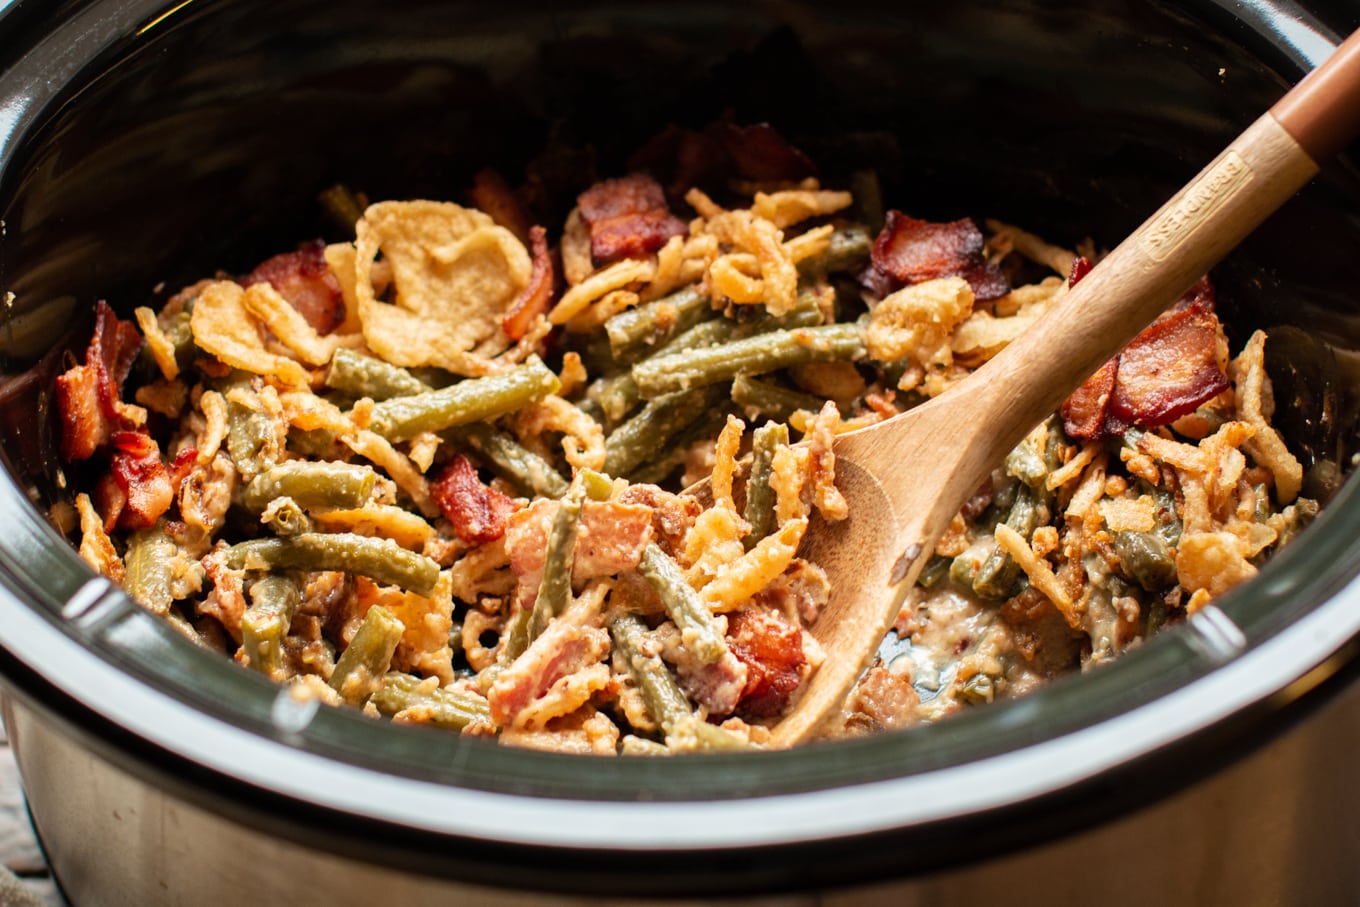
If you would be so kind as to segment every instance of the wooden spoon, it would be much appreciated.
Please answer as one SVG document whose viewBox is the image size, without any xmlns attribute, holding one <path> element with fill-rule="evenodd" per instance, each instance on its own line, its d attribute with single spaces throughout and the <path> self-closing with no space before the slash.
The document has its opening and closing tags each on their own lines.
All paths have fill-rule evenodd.
<svg viewBox="0 0 1360 907">
<path fill-rule="evenodd" d="M 1153 319 L 1316 174 L 1319 162 L 1337 154 L 1360 130 L 1360 35 L 1358 31 L 1237 139 L 1184 188 L 1069 291 L 1045 316 L 992 360 L 938 398 L 881 423 L 837 437 L 835 444 L 837 484 L 849 502 L 850 517 L 842 523 L 815 522 L 807 537 L 804 554 L 826 570 L 833 590 L 831 599 L 812 629 L 828 656 L 793 709 L 774 729 L 774 745 L 789 746 L 812 736 L 838 710 L 895 619 L 901 605 L 950 520 L 986 476 L 1021 439 Z"/>
</svg>

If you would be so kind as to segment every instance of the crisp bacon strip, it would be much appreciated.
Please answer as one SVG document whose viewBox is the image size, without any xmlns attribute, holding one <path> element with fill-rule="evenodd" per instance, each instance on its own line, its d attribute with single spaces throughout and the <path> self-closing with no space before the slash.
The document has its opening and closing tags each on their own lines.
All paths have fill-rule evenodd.
<svg viewBox="0 0 1360 907">
<path fill-rule="evenodd" d="M 1131 426 L 1163 426 L 1190 412 L 1227 389 L 1230 384 L 1219 363 L 1217 352 L 1219 324 L 1214 308 L 1215 291 L 1206 277 L 1201 280 L 1067 399 L 1060 410 L 1066 432 L 1072 437 L 1089 439 L 1121 435 Z M 1073 281 L 1085 275 L 1074 266 Z"/>
<path fill-rule="evenodd" d="M 517 299 L 512 304 L 502 319 L 502 330 L 512 340 L 517 341 L 526 336 L 536 318 L 547 311 L 553 293 L 555 280 L 553 262 L 546 240 L 546 232 L 543 227 L 535 225 L 528 232 L 532 253 L 532 269 L 528 283 Z"/>
<path fill-rule="evenodd" d="M 513 499 L 483 483 L 469 460 L 461 455 L 455 455 L 444 468 L 437 479 L 430 484 L 431 497 L 452 526 L 457 537 L 466 544 L 479 545 L 498 539 L 504 534 L 507 519 L 516 507 Z"/>
<path fill-rule="evenodd" d="M 120 416 L 116 405 L 121 396 L 122 386 L 142 342 L 142 337 L 135 324 L 118 319 L 109 306 L 102 300 L 97 303 L 95 328 L 86 352 L 85 363 L 71 368 L 56 379 L 57 403 L 62 419 L 61 457 L 68 462 L 87 459 L 107 443 L 114 432 L 132 427 Z"/>
<path fill-rule="evenodd" d="M 265 260 L 240 282 L 244 288 L 256 283 L 267 282 L 304 317 L 314 330 L 323 335 L 331 333 L 344 321 L 345 308 L 339 283 L 329 269 L 324 255 L 325 243 L 320 239 L 302 246 L 295 252 L 280 254 Z"/>
<path fill-rule="evenodd" d="M 789 143 L 768 123 L 741 126 L 728 122 L 714 123 L 708 131 L 723 148 L 732 160 L 739 175 L 743 178 L 759 182 L 794 182 L 817 175 L 817 169 L 805 153 Z"/>
<path fill-rule="evenodd" d="M 897 210 L 887 212 L 884 227 L 876 239 L 871 252 L 871 265 L 864 277 L 865 284 L 883 296 L 904 286 L 944 277 L 963 277 L 971 284 L 976 301 L 989 301 L 1010 292 L 1009 284 L 999 268 L 987 262 L 983 255 L 983 236 L 972 219 L 963 219 L 948 223 L 937 223 L 914 219 Z"/>
<path fill-rule="evenodd" d="M 802 644 L 802 630 L 769 610 L 739 610 L 728 615 L 728 644 L 730 650 L 749 670 L 738 713 L 753 718 L 780 716 L 787 708 L 790 697 L 800 684 L 806 659 Z"/>
<path fill-rule="evenodd" d="M 118 493 L 114 499 L 121 502 L 117 513 L 104 513 L 106 522 L 124 530 L 135 530 L 151 527 L 169 508 L 175 495 L 170 472 L 162 460 L 157 442 L 146 432 L 119 431 L 114 433 L 111 439 L 112 452 L 108 474 Z"/>
<path fill-rule="evenodd" d="M 633 174 L 626 177 L 599 182 L 577 197 L 580 214 L 590 233 L 592 258 L 597 266 L 628 258 L 640 258 L 653 254 L 673 236 L 688 234 L 687 224 L 669 212 L 662 187 L 651 177 L 644 174 Z"/>
</svg>

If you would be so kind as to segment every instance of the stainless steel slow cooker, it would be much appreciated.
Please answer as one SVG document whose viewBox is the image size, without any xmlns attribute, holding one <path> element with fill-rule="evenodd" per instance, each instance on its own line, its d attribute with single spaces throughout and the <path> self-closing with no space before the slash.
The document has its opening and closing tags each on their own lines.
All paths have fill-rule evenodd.
<svg viewBox="0 0 1360 907">
<path fill-rule="evenodd" d="M 205 272 L 238 269 L 312 234 L 316 191 L 341 180 L 379 197 L 449 196 L 488 161 L 513 171 L 554 133 L 592 144 L 603 171 L 667 122 L 700 123 L 722 112 L 773 123 L 813 155 L 877 167 L 889 194 L 927 216 L 992 215 L 1063 241 L 1119 239 L 1358 23 L 1355 3 L 1097 1 L 1076 8 L 1016 0 L 918 5 L 863 2 L 479 4 L 433 0 L 108 0 L 35 6 L 19 0 L 0 13 L 0 263 L 3 453 L 8 469 L 0 481 L 0 664 L 6 719 L 37 829 L 61 886 L 75 905 L 474 903 L 728 898 L 746 903 L 871 903 L 1342 904 L 1360 899 L 1360 795 L 1352 760 L 1359 748 L 1360 490 L 1343 483 L 1315 524 L 1247 585 L 1109 666 L 927 728 L 785 752 L 610 760 L 510 750 L 425 729 L 383 725 L 346 710 L 301 708 L 261 678 L 192 646 L 90 571 L 46 516 L 63 491 L 53 465 L 50 381 L 76 325 L 100 297 L 125 310 Z M 1292 439 L 1313 458 L 1347 463 L 1354 446 L 1360 315 L 1360 178 L 1353 155 L 1334 164 L 1215 273 L 1231 332 L 1289 324 L 1302 329 L 1280 368 Z"/>
</svg>

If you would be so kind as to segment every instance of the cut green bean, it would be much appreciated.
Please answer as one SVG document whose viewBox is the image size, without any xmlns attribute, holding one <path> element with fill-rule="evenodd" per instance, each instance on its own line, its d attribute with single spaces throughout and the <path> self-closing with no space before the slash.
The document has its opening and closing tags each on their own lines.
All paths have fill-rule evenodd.
<svg viewBox="0 0 1360 907">
<path fill-rule="evenodd" d="M 276 498 L 288 497 L 305 509 L 352 509 L 360 507 L 369 500 L 376 482 L 376 474 L 370 466 L 332 461 L 291 460 L 276 465 L 257 475 L 246 487 L 242 494 L 242 505 L 252 512 L 261 512 Z"/>
<path fill-rule="evenodd" d="M 693 714 L 693 707 L 660 656 L 644 653 L 644 637 L 648 627 L 635 615 L 623 614 L 615 617 L 609 624 L 609 631 L 614 651 L 621 656 L 629 675 L 638 689 L 650 715 L 663 732 L 668 734 Z"/>
<path fill-rule="evenodd" d="M 283 645 L 301 597 L 297 581 L 285 574 L 270 574 L 255 581 L 250 587 L 249 594 L 252 606 L 244 612 L 241 622 L 242 644 L 247 666 L 277 681 L 284 681 Z"/>
<path fill-rule="evenodd" d="M 604 325 L 614 359 L 623 360 L 635 357 L 650 347 L 656 347 L 667 339 L 682 333 L 712 314 L 709 296 L 696 286 L 690 286 L 663 298 L 631 308 L 609 318 Z"/>
<path fill-rule="evenodd" d="M 346 648 L 337 661 L 329 682 L 345 701 L 355 705 L 362 705 L 380 689 L 391 665 L 391 660 L 404 631 L 404 625 L 383 606 L 372 605 Z"/>
<path fill-rule="evenodd" d="M 728 382 L 740 374 L 761 374 L 809 362 L 859 359 L 864 353 L 864 345 L 858 324 L 834 324 L 824 326 L 775 331 L 707 348 L 660 356 L 643 361 L 633 368 L 633 376 L 643 397 L 647 399 L 720 382 Z"/>
<path fill-rule="evenodd" d="M 520 490 L 536 496 L 559 498 L 566 494 L 569 484 L 549 461 L 518 443 L 514 438 L 483 421 L 462 426 L 456 430 L 456 436 L 484 458 L 496 473 L 513 484 Z"/>
<path fill-rule="evenodd" d="M 568 493 L 562 500 L 554 517 L 545 552 L 542 576 L 527 627 L 529 644 L 547 628 L 549 622 L 565 610 L 572 598 L 572 570 L 582 504 L 582 495 L 579 489 Z"/>
<path fill-rule="evenodd" d="M 371 697 L 372 704 L 383 714 L 389 717 L 405 711 L 410 720 L 460 732 L 470 725 L 489 722 L 489 704 L 483 697 L 452 687 L 436 687 L 428 689 L 430 683 L 406 673 L 388 672 L 381 687 Z"/>
<path fill-rule="evenodd" d="M 606 455 L 604 472 L 613 477 L 629 477 L 637 467 L 669 449 L 677 436 L 707 412 L 720 404 L 726 397 L 726 388 L 715 384 L 689 391 L 663 396 L 649 402 L 633 417 L 610 433 L 605 442 Z"/>
<path fill-rule="evenodd" d="M 376 358 L 358 353 L 340 346 L 333 355 L 325 380 L 326 386 L 357 399 L 364 397 L 379 401 L 395 397 L 414 395 L 430 391 L 431 387 L 404 369 Z"/>
<path fill-rule="evenodd" d="M 560 390 L 560 381 L 536 356 L 508 372 L 482 378 L 468 379 L 441 389 L 386 400 L 375 404 L 369 428 L 391 441 L 407 440 L 424 431 L 437 432 L 456 426 L 494 418 L 536 402 Z"/>
<path fill-rule="evenodd" d="M 129 537 L 124 560 L 126 572 L 124 587 L 131 598 L 153 613 L 165 615 L 169 612 L 173 599 L 170 586 L 178 550 L 177 545 L 158 525 L 132 533 Z"/>
<path fill-rule="evenodd" d="M 852 226 L 832 232 L 827 248 L 823 252 L 800 261 L 797 266 L 800 274 L 809 275 L 825 274 L 846 271 L 857 271 L 866 264 L 870 256 L 873 238 L 868 230 L 861 226 Z"/>
<path fill-rule="evenodd" d="M 746 485 L 745 519 L 751 528 L 743 540 L 744 547 L 749 550 L 776 529 L 776 495 L 771 483 L 773 457 L 779 447 L 789 445 L 789 433 L 787 425 L 780 423 L 769 423 L 754 429 L 752 446 L 752 461 Z"/>
<path fill-rule="evenodd" d="M 719 660 L 728 650 L 724 636 L 718 627 L 713 613 L 686 580 L 678 564 L 653 541 L 645 547 L 637 570 L 657 594 L 667 613 L 683 635 L 686 647 L 703 663 L 710 664 Z"/>
<path fill-rule="evenodd" d="M 226 443 L 228 451 L 243 481 L 248 482 L 261 472 L 273 465 L 271 451 L 274 445 L 274 422 L 267 414 L 254 410 L 231 399 L 228 393 L 234 386 L 249 389 L 249 380 L 239 380 L 222 389 L 227 405 L 227 428 Z"/>
<path fill-rule="evenodd" d="M 261 521 L 274 535 L 287 537 L 313 531 L 314 525 L 307 513 L 296 501 L 288 497 L 275 498 L 261 513 Z"/>
<path fill-rule="evenodd" d="M 403 548 L 390 539 L 363 536 L 352 533 L 304 533 L 287 538 L 264 538 L 239 543 L 228 548 L 227 564 L 235 569 L 262 570 L 295 569 L 342 571 L 366 576 L 380 583 L 396 585 L 421 595 L 428 595 L 438 581 L 439 565 L 429 558 Z"/>
<path fill-rule="evenodd" d="M 1174 559 L 1167 545 L 1157 532 L 1126 531 L 1115 532 L 1113 540 L 1114 549 L 1126 574 L 1145 590 L 1152 592 L 1164 589 L 1176 581 L 1177 575 Z"/>
<path fill-rule="evenodd" d="M 739 375 L 732 381 L 731 398 L 749 417 L 755 415 L 784 423 L 798 411 L 818 412 L 824 403 L 824 399 L 766 381 L 761 381 L 746 375 Z"/>
</svg>

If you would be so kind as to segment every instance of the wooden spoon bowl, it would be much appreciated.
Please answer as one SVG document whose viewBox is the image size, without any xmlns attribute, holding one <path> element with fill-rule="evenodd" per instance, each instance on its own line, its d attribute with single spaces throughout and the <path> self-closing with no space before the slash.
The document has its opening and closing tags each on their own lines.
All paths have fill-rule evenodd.
<svg viewBox="0 0 1360 907">
<path fill-rule="evenodd" d="M 1360 130 L 1360 34 L 1347 38 L 1330 59 L 1295 87 L 1057 302 L 1039 321 L 992 360 L 938 398 L 881 423 L 837 437 L 835 444 L 837 483 L 849 505 L 850 517 L 842 523 L 813 522 L 802 553 L 825 569 L 832 587 L 831 600 L 811 630 L 828 655 L 793 708 L 774 729 L 774 745 L 788 746 L 813 737 L 842 704 L 874 653 L 953 515 L 1011 448 L 1152 320 L 1316 174 L 1319 162 L 1337 154 Z"/>
</svg>

